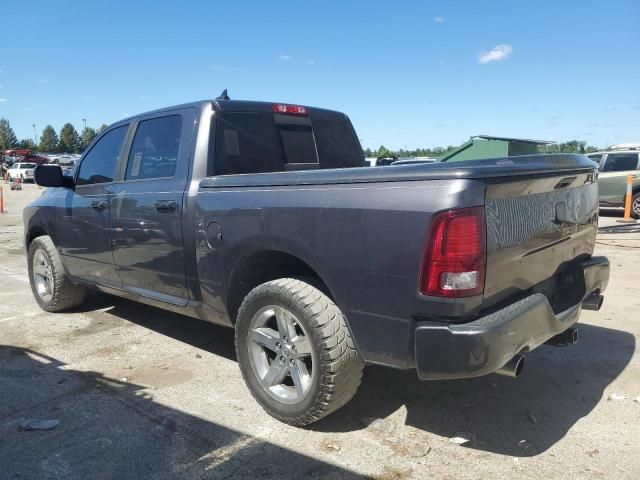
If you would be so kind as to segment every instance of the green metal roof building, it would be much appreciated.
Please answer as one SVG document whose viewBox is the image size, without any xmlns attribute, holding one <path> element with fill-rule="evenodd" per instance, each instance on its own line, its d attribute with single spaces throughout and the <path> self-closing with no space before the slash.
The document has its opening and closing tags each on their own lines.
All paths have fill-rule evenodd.
<svg viewBox="0 0 640 480">
<path fill-rule="evenodd" d="M 469 141 L 443 157 L 440 161 L 457 161 L 472 160 L 534 154 L 538 153 L 538 145 L 547 145 L 555 142 L 550 141 L 512 138 L 483 135 L 471 137 Z"/>
</svg>

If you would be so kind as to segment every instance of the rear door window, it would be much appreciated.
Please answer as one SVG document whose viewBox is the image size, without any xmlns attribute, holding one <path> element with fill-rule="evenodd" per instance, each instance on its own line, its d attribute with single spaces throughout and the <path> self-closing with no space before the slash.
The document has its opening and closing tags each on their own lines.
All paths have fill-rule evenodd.
<svg viewBox="0 0 640 480">
<path fill-rule="evenodd" d="M 631 154 L 632 153 L 626 154 L 621 153 L 619 154 L 608 154 L 605 162 L 602 169 L 603 172 L 610 172 L 627 171 L 636 170 L 638 166 L 638 154 L 635 153 Z"/>
<path fill-rule="evenodd" d="M 178 114 L 141 121 L 138 125 L 129 154 L 125 180 L 174 177 L 176 171 L 179 151 L 182 126 L 182 117 Z"/>
</svg>

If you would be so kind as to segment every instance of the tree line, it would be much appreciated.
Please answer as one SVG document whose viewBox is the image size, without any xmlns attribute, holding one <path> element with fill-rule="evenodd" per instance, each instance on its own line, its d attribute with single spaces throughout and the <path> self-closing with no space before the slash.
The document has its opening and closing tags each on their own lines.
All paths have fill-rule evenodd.
<svg viewBox="0 0 640 480">
<path fill-rule="evenodd" d="M 433 157 L 437 158 L 441 157 L 457 148 L 458 147 L 453 146 L 429 148 L 418 148 L 414 150 L 398 149 L 400 150 L 391 150 L 382 145 L 377 149 L 373 150 L 369 148 L 364 149 L 364 153 L 365 157 L 377 157 L 377 158 L 390 156 L 403 157 Z"/>
<path fill-rule="evenodd" d="M 66 123 L 58 133 L 50 124 L 43 129 L 38 145 L 31 139 L 18 140 L 8 120 L 0 118 L 0 152 L 13 148 L 26 148 L 35 152 L 50 153 L 82 153 L 98 134 L 108 127 L 104 123 L 98 130 L 87 126 L 79 133 L 71 123 Z M 458 148 L 454 146 L 427 148 L 419 148 L 412 150 L 403 149 L 391 150 L 382 145 L 377 149 L 366 148 L 364 151 L 365 157 L 383 157 L 387 156 L 408 157 L 432 157 L 439 158 Z M 538 150 L 542 153 L 590 153 L 598 150 L 597 147 L 587 145 L 587 142 L 579 140 L 572 140 L 567 142 L 541 146 Z"/>
<path fill-rule="evenodd" d="M 43 129 L 38 144 L 31 138 L 18 140 L 8 120 L 0 117 L 0 152 L 10 149 L 16 148 L 29 149 L 34 152 L 49 153 L 82 153 L 98 134 L 108 127 L 105 123 L 97 129 L 86 126 L 79 134 L 72 123 L 65 123 L 58 134 L 52 125 L 48 125 Z"/>
<path fill-rule="evenodd" d="M 403 157 L 427 157 L 440 158 L 455 150 L 458 146 L 453 146 L 429 148 L 419 148 L 412 150 L 403 149 L 395 150 L 391 150 L 382 145 L 377 149 L 373 150 L 369 148 L 364 149 L 364 157 L 375 157 L 377 158 L 390 156 Z M 538 149 L 539 153 L 577 153 L 582 154 L 591 153 L 599 150 L 597 147 L 588 145 L 586 141 L 578 140 L 571 140 L 566 142 L 546 145 L 540 145 Z"/>
</svg>

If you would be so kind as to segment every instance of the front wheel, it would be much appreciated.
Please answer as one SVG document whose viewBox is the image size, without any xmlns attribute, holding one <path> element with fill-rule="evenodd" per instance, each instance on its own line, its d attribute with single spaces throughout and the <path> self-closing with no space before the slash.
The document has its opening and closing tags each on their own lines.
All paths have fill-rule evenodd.
<svg viewBox="0 0 640 480">
<path fill-rule="evenodd" d="M 57 312 L 77 306 L 83 302 L 85 295 L 85 288 L 71 282 L 67 275 L 58 252 L 49 236 L 41 236 L 34 239 L 29 246 L 28 253 L 28 271 L 32 291 L 38 305 L 44 310 L 50 312 Z"/>
<path fill-rule="evenodd" d="M 244 300 L 239 310 L 236 325 L 236 352 L 242 375 L 252 395 L 269 414 L 281 421 L 296 426 L 304 426 L 313 423 L 343 406 L 354 396 L 361 381 L 364 365 L 356 350 L 344 317 L 333 301 L 319 289 L 300 279 L 286 278 L 268 282 L 253 289 Z"/>
</svg>

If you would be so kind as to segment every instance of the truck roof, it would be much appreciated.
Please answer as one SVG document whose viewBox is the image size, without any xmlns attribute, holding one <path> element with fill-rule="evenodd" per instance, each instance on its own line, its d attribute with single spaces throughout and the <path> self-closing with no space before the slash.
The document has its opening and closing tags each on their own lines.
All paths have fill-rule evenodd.
<svg viewBox="0 0 640 480">
<path fill-rule="evenodd" d="M 191 108 L 199 109 L 212 104 L 217 111 L 232 112 L 273 112 L 272 108 L 274 104 L 281 104 L 292 105 L 291 103 L 279 102 L 251 101 L 246 100 L 206 99 L 182 104 L 165 107 L 144 112 L 121 119 L 113 123 L 119 123 L 123 121 L 147 115 L 159 113 L 178 109 Z M 313 114 L 319 114 L 335 116 L 344 116 L 344 113 L 332 110 L 303 105 Z"/>
</svg>

